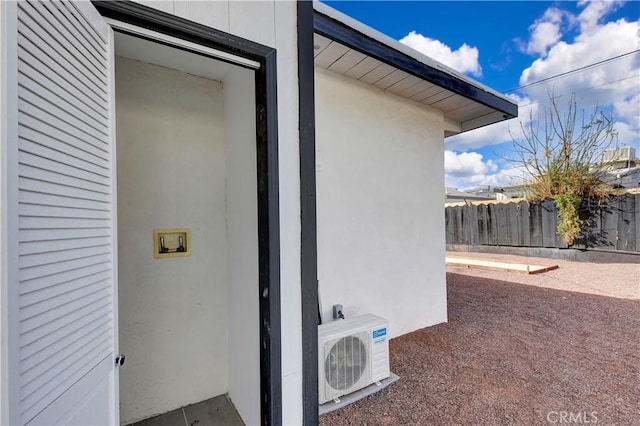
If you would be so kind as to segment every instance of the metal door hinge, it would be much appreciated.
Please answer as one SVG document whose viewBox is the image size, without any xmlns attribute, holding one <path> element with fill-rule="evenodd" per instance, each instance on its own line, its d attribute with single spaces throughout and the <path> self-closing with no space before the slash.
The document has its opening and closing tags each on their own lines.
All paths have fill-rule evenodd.
<svg viewBox="0 0 640 426">
<path fill-rule="evenodd" d="M 125 360 L 125 355 L 123 354 L 119 354 L 121 355 L 116 356 L 115 361 L 116 366 L 121 366 L 124 364 Z"/>
</svg>

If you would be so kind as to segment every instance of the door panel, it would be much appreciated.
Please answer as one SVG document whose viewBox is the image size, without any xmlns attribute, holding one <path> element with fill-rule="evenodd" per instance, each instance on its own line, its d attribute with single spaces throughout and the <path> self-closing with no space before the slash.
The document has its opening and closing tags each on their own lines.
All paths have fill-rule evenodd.
<svg viewBox="0 0 640 426">
<path fill-rule="evenodd" d="M 17 283 L 18 318 L 9 319 L 18 330 L 18 353 L 12 367 L 18 369 L 19 400 L 11 417 L 23 424 L 113 424 L 118 422 L 114 352 L 117 345 L 115 281 L 115 217 L 112 65 L 112 31 L 89 2 L 18 2 L 13 11 L 17 29 L 15 38 L 17 58 L 17 165 L 15 169 L 18 195 L 16 201 L 18 262 L 9 283 Z"/>
</svg>

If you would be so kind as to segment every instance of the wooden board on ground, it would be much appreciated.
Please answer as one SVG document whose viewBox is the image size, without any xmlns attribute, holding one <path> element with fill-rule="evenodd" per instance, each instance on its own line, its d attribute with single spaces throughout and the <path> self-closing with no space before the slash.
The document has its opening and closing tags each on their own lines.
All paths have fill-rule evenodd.
<svg viewBox="0 0 640 426">
<path fill-rule="evenodd" d="M 506 262 L 454 257 L 446 257 L 446 266 L 469 268 L 488 269 L 529 274 L 533 274 L 545 272 L 556 269 L 560 266 L 556 265 L 535 265 L 510 262 Z"/>
</svg>

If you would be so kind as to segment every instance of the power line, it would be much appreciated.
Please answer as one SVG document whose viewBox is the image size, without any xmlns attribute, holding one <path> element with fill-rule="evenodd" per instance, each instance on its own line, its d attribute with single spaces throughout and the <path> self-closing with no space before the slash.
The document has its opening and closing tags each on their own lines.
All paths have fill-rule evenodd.
<svg viewBox="0 0 640 426">
<path fill-rule="evenodd" d="M 507 91 L 506 93 L 510 93 L 521 89 L 535 85 L 554 79 L 589 68 L 619 59 L 640 52 L 640 49 L 636 49 L 636 50 L 629 52 L 597 62 L 581 67 L 571 70 L 552 76 L 518 87 Z"/>
<path fill-rule="evenodd" d="M 636 74 L 628 77 L 608 82 L 603 83 L 595 86 L 590 86 L 577 91 L 573 92 L 572 93 L 579 93 L 594 89 L 600 87 L 628 80 L 634 78 L 639 78 L 640 74 Z M 538 104 L 542 102 L 546 102 L 546 98 L 545 100 L 531 102 L 527 104 L 519 105 L 519 109 L 520 108 L 526 107 Z M 570 93 L 566 93 L 561 95 L 554 95 L 554 98 L 560 98 L 569 95 Z"/>
</svg>

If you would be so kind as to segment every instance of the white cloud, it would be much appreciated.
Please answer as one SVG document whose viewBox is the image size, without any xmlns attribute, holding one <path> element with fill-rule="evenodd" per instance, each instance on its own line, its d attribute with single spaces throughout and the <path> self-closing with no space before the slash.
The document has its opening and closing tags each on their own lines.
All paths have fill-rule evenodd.
<svg viewBox="0 0 640 426">
<path fill-rule="evenodd" d="M 484 174 L 491 170 L 495 166 L 491 160 L 484 162 L 481 154 L 474 152 L 468 152 L 458 153 L 446 150 L 445 153 L 445 169 L 446 173 L 461 176 L 468 176 L 480 174 Z"/>
<path fill-rule="evenodd" d="M 482 69 L 478 60 L 479 56 L 479 50 L 475 47 L 471 47 L 465 43 L 458 50 L 453 50 L 448 46 L 440 41 L 426 37 L 421 34 L 412 31 L 407 35 L 398 41 L 402 43 L 462 73 L 470 73 L 479 78 L 482 74 Z"/>
<path fill-rule="evenodd" d="M 613 104 L 615 115 L 620 118 L 624 119 L 631 127 L 636 129 L 636 132 L 640 131 L 640 88 L 635 94 L 628 98 L 615 100 Z"/>
<path fill-rule="evenodd" d="M 463 152 L 445 151 L 444 155 L 445 183 L 446 187 L 457 188 L 463 190 L 481 186 L 504 186 L 522 182 L 526 175 L 521 168 L 511 165 L 502 169 L 492 160 L 484 161 L 482 155 L 475 152 Z"/>
<path fill-rule="evenodd" d="M 485 146 L 501 144 L 512 140 L 510 133 L 519 128 L 518 119 L 512 119 L 476 129 L 457 135 L 449 137 L 445 140 L 445 144 L 446 148 L 454 150 L 467 150 L 480 148 Z"/>
<path fill-rule="evenodd" d="M 561 38 L 559 24 L 548 22 L 544 22 L 539 24 L 538 24 L 532 32 L 531 39 L 527 45 L 526 49 L 527 53 L 536 53 L 542 55 L 546 54 L 548 48 L 558 42 Z"/>
<path fill-rule="evenodd" d="M 521 73 L 520 83 L 522 86 L 583 67 L 587 68 L 558 78 L 554 78 L 542 84 L 536 84 L 522 89 L 523 93 L 535 102 L 545 103 L 551 91 L 554 95 L 568 98 L 571 93 L 575 93 L 579 108 L 590 111 L 597 106 L 605 110 L 613 108 L 616 119 L 629 125 L 625 134 L 620 136 L 620 143 L 631 143 L 640 137 L 640 119 L 638 73 L 640 58 L 637 52 L 593 67 L 589 65 L 635 51 L 638 47 L 639 23 L 622 20 L 594 26 L 591 22 L 603 11 L 599 9 L 589 13 L 589 32 L 579 34 L 572 43 L 560 42 L 551 48 L 546 57 L 537 59 Z M 562 98 L 559 103 L 565 102 Z"/>
<path fill-rule="evenodd" d="M 618 135 L 613 144 L 612 147 L 616 144 L 620 146 L 631 146 L 635 148 L 636 152 L 636 156 L 640 156 L 640 141 L 637 137 L 638 131 L 638 127 L 636 126 L 634 127 L 624 122 L 615 122 L 614 127 Z"/>
<path fill-rule="evenodd" d="M 475 152 L 457 152 L 445 150 L 445 186 L 464 189 L 480 186 L 503 186 L 515 183 L 521 182 L 524 178 L 522 170 L 512 165 L 501 169 L 497 163 L 490 159 L 484 162 L 483 156 Z"/>
<path fill-rule="evenodd" d="M 547 52 L 548 48 L 556 44 L 562 37 L 561 27 L 562 27 L 564 12 L 557 8 L 553 7 L 546 10 L 545 14 L 528 28 L 531 34 L 530 39 L 524 48 L 524 51 L 531 54 L 538 54 L 544 56 Z"/>
<path fill-rule="evenodd" d="M 601 19 L 611 12 L 619 7 L 624 2 L 620 1 L 588 1 L 582 0 L 577 4 L 585 9 L 578 15 L 578 20 L 580 24 L 580 30 L 582 33 L 586 33 L 597 27 Z"/>
</svg>

